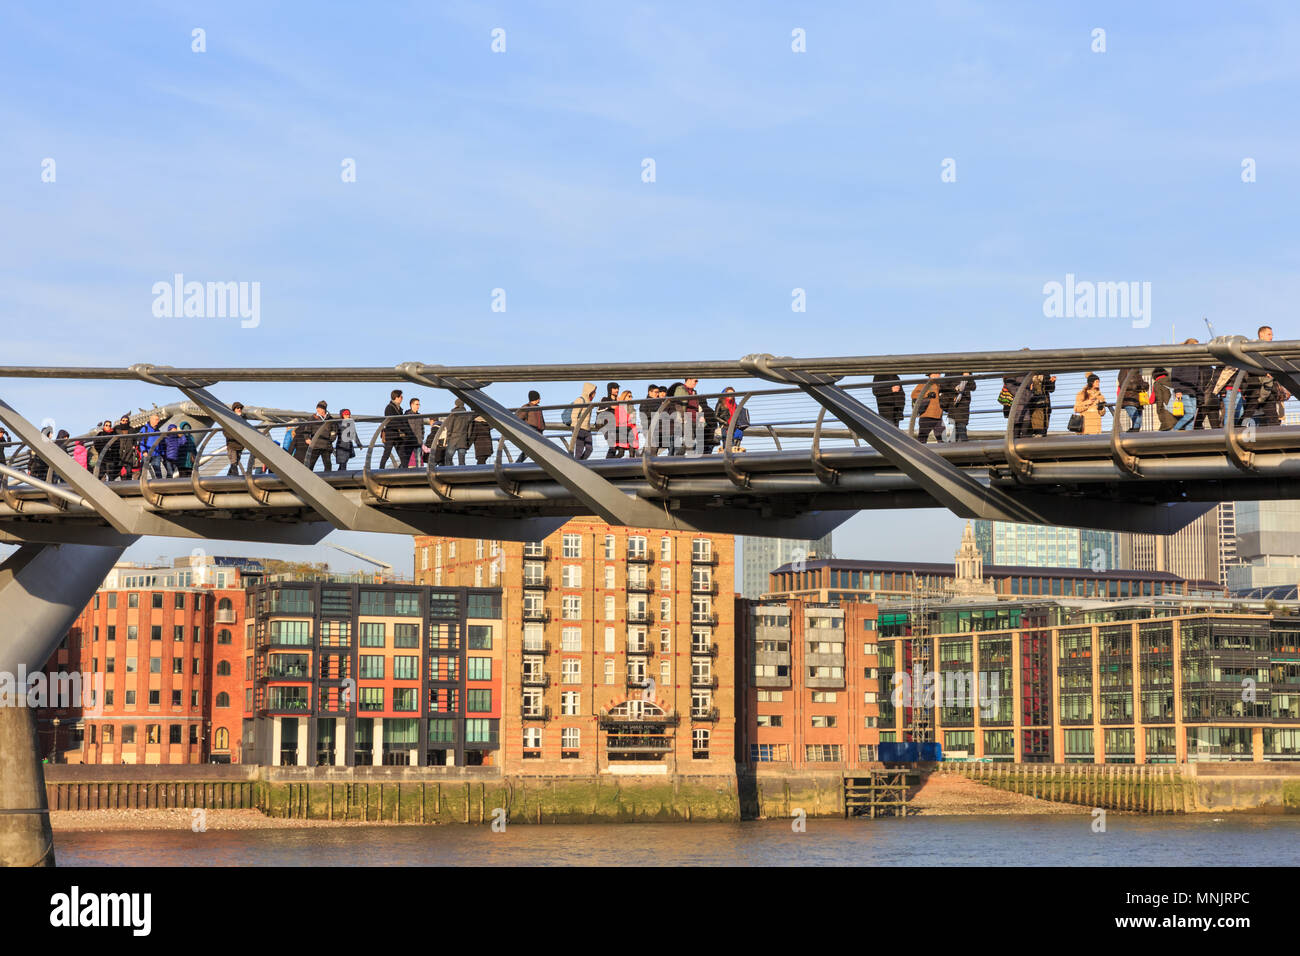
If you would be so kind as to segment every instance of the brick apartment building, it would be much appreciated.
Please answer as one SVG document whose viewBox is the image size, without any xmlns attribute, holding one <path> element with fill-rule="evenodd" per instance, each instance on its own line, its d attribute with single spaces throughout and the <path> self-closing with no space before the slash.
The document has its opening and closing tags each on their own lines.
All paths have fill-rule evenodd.
<svg viewBox="0 0 1300 956">
<path fill-rule="evenodd" d="M 612 526 L 595 519 L 574 519 L 542 541 L 528 544 L 433 536 L 415 538 L 415 581 L 432 586 L 501 587 L 504 628 L 505 700 L 502 715 L 501 766 L 508 773 L 569 774 L 614 773 L 734 773 L 734 541 L 732 537 Z"/>
<path fill-rule="evenodd" d="M 38 731 L 43 752 L 59 762 L 121 764 L 174 764 L 239 761 L 240 705 L 244 685 L 241 637 L 243 630 L 244 582 L 261 571 L 255 562 L 205 557 L 192 563 L 188 558 L 173 567 L 123 564 L 114 568 L 45 666 L 45 671 L 89 674 L 88 688 L 102 688 L 104 696 L 91 702 L 87 693 L 82 706 L 45 708 L 38 713 Z"/>
<path fill-rule="evenodd" d="M 738 697 L 736 762 L 761 767 L 771 764 L 790 769 L 857 769 L 876 761 L 879 737 L 877 605 L 853 601 L 829 603 L 788 600 L 737 601 L 737 674 L 745 689 Z"/>
</svg>

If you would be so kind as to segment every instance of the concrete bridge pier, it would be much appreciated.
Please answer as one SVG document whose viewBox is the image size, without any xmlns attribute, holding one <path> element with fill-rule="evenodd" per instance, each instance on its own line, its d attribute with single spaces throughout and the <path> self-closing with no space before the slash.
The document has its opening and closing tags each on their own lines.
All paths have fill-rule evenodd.
<svg viewBox="0 0 1300 956">
<path fill-rule="evenodd" d="M 0 565 L 0 672 L 5 673 L 13 697 L 0 703 L 0 866 L 54 866 L 54 852 L 34 710 L 26 705 L 26 688 L 17 686 L 19 671 L 39 672 L 126 547 L 23 544 Z"/>
</svg>

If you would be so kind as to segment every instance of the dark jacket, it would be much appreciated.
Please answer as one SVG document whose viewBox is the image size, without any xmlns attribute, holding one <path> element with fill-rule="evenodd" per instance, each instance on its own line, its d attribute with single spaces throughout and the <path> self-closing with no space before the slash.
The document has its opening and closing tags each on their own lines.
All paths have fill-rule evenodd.
<svg viewBox="0 0 1300 956">
<path fill-rule="evenodd" d="M 1121 407 L 1141 407 L 1140 393 L 1149 389 L 1148 383 L 1137 370 L 1120 369 L 1117 378 L 1117 393 L 1121 384 L 1125 382 L 1126 376 L 1133 372 L 1120 398 Z"/>
<path fill-rule="evenodd" d="M 955 376 L 943 379 L 941 383 L 940 404 L 952 423 L 968 424 L 973 393 L 977 386 L 976 381 L 968 376 Z"/>
<path fill-rule="evenodd" d="M 470 425 L 469 436 L 475 455 L 479 459 L 484 460 L 492 454 L 491 426 L 482 418 L 475 415 Z"/>
<path fill-rule="evenodd" d="M 309 435 L 309 448 L 316 450 L 328 450 L 332 448 L 338 432 L 337 419 L 327 415 L 323 418 L 312 418 L 300 429 L 300 433 L 304 431 Z"/>
<path fill-rule="evenodd" d="M 516 412 L 516 417 L 529 426 L 542 433 L 544 427 L 544 415 L 539 406 L 528 404 L 520 407 Z"/>
<path fill-rule="evenodd" d="M 410 433 L 406 427 L 405 420 L 400 418 L 392 421 L 386 421 L 383 430 L 383 439 L 389 443 L 397 443 L 407 438 Z M 390 401 L 385 407 L 383 414 L 385 419 L 395 418 L 404 414 L 404 410 L 399 402 Z"/>
<path fill-rule="evenodd" d="M 234 434 L 227 432 L 225 444 L 228 451 L 232 451 L 238 454 L 242 454 L 244 447 Z M 235 416 L 243 421 L 247 422 L 247 417 L 241 413 Z"/>
<path fill-rule="evenodd" d="M 895 424 L 901 423 L 905 410 L 905 395 L 901 389 L 896 392 L 892 391 L 893 386 L 899 383 L 900 379 L 898 375 L 890 374 L 874 375 L 872 391 L 876 399 L 880 415 Z"/>
<path fill-rule="evenodd" d="M 1170 370 L 1169 379 L 1170 388 L 1200 401 L 1202 396 L 1202 379 L 1209 369 L 1199 366 L 1175 366 Z"/>
<path fill-rule="evenodd" d="M 457 410 L 448 414 L 446 420 L 445 442 L 449 451 L 468 448 L 470 443 L 470 426 L 473 416 L 469 411 Z"/>
<path fill-rule="evenodd" d="M 732 411 L 728 408 L 725 397 L 719 399 L 715 408 L 714 413 L 719 424 L 725 429 L 730 425 L 734 429 L 743 431 L 749 427 L 750 421 L 748 409 L 737 405 L 737 411 L 735 423 L 731 423 Z"/>
</svg>

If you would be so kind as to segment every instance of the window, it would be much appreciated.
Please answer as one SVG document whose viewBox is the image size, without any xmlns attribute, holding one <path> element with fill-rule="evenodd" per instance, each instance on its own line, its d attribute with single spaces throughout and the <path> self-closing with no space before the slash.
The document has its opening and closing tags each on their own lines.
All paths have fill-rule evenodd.
<svg viewBox="0 0 1300 956">
<path fill-rule="evenodd" d="M 561 714 L 564 716 L 575 716 L 579 714 L 580 704 L 580 693 L 573 691 L 566 691 L 561 694 Z"/>
<path fill-rule="evenodd" d="M 360 622 L 360 647 L 385 647 L 386 641 L 385 623 L 381 622 Z"/>
<path fill-rule="evenodd" d="M 607 621 L 615 620 L 616 610 L 615 598 L 614 595 L 606 595 L 604 599 L 604 619 Z"/>
<path fill-rule="evenodd" d="M 394 648 L 417 648 L 419 644 L 419 625 L 415 624 L 400 623 L 394 625 Z M 474 627 L 470 627 L 472 648 L 472 638 Z"/>
<path fill-rule="evenodd" d="M 606 565 L 604 572 L 604 587 L 608 590 L 613 590 L 616 586 L 616 573 L 613 565 Z M 644 567 L 636 566 L 640 567 L 642 583 L 644 579 Z M 629 571 L 629 583 L 631 583 L 631 579 L 636 576 Z"/>
<path fill-rule="evenodd" d="M 117 597 L 117 593 L 109 593 L 108 598 L 107 607 L 110 609 L 114 609 L 118 607 Z"/>
<path fill-rule="evenodd" d="M 606 659 L 604 663 L 604 683 L 607 685 L 613 685 L 615 682 L 615 661 L 611 659 Z"/>
<path fill-rule="evenodd" d="M 805 746 L 805 759 L 809 762 L 842 762 L 842 745 L 836 744 L 811 744 Z"/>
<path fill-rule="evenodd" d="M 384 708 L 384 689 L 380 687 L 360 687 L 358 691 L 358 711 L 378 711 Z"/>
<path fill-rule="evenodd" d="M 173 628 L 173 640 L 183 642 L 184 638 L 184 627 L 181 625 L 175 625 Z"/>
<path fill-rule="evenodd" d="M 162 629 L 161 625 L 151 625 L 151 641 L 161 641 L 162 637 Z"/>
<path fill-rule="evenodd" d="M 783 726 L 783 715 L 760 715 L 756 715 L 756 724 L 760 727 L 779 727 Z"/>
<path fill-rule="evenodd" d="M 523 733 L 523 747 L 527 750 L 539 750 L 542 746 L 542 729 L 535 727 L 525 727 Z"/>
<path fill-rule="evenodd" d="M 149 662 L 149 672 L 152 674 L 161 674 L 161 657 L 150 657 Z"/>
<path fill-rule="evenodd" d="M 837 718 L 833 715 L 813 715 L 811 718 L 811 726 L 815 728 L 834 728 L 837 723 Z"/>
<path fill-rule="evenodd" d="M 418 688 L 394 688 L 393 693 L 393 710 L 403 712 L 414 712 L 418 710 Z"/>
<path fill-rule="evenodd" d="M 138 629 L 136 625 L 127 625 L 127 638 L 130 642 L 138 639 Z"/>
<path fill-rule="evenodd" d="M 475 712 L 480 713 L 492 711 L 492 689 L 469 689 L 467 693 L 467 712 Z"/>
<path fill-rule="evenodd" d="M 604 537 L 604 557 L 608 560 L 614 560 L 616 556 L 615 553 L 615 536 L 612 534 L 606 534 Z"/>
<path fill-rule="evenodd" d="M 614 653 L 616 649 L 615 644 L 615 628 L 607 625 L 604 629 L 604 640 L 603 649 L 605 653 Z"/>
<path fill-rule="evenodd" d="M 221 692 L 216 697 L 215 707 L 220 708 L 228 708 L 230 705 L 230 701 L 229 694 L 225 692 Z"/>
<path fill-rule="evenodd" d="M 184 592 L 176 592 L 174 595 L 174 607 L 177 609 L 184 609 L 185 605 L 185 596 Z"/>
<path fill-rule="evenodd" d="M 627 544 L 627 551 L 629 559 L 637 560 L 644 559 L 647 555 L 647 539 L 643 536 L 629 536 Z"/>
<path fill-rule="evenodd" d="M 107 657 L 105 663 L 106 669 L 106 673 L 115 673 L 115 657 Z"/>
<path fill-rule="evenodd" d="M 672 644 L 671 637 L 671 630 L 664 628 L 659 630 L 659 649 L 661 653 L 670 653 Z"/>
<path fill-rule="evenodd" d="M 493 628 L 489 625 L 468 625 L 468 646 L 470 650 L 492 650 Z"/>
<path fill-rule="evenodd" d="M 128 608 L 138 608 L 139 604 L 139 594 L 135 592 L 128 593 Z"/>
<path fill-rule="evenodd" d="M 576 627 L 567 627 L 562 629 L 562 650 L 570 652 L 580 652 L 582 649 L 581 629 Z M 539 635 L 539 645 L 540 643 L 540 633 Z"/>
<path fill-rule="evenodd" d="M 708 759 L 709 753 L 710 730 L 706 728 L 696 728 L 692 730 L 692 759 Z"/>
<path fill-rule="evenodd" d="M 566 620 L 580 620 L 582 616 L 582 600 L 581 596 L 575 595 L 565 595 L 562 599 L 562 618 Z"/>
<path fill-rule="evenodd" d="M 566 684 L 581 683 L 581 660 L 578 658 L 564 658 L 561 662 L 561 682 Z"/>
<path fill-rule="evenodd" d="M 467 681 L 490 681 L 492 677 L 492 659 L 487 657 L 480 657 L 470 656 L 468 662 Z"/>
<path fill-rule="evenodd" d="M 692 540 L 692 561 L 702 563 L 710 561 L 712 554 L 712 544 L 710 540 L 705 538 L 697 538 Z"/>
<path fill-rule="evenodd" d="M 580 728 L 567 727 L 561 729 L 561 747 L 563 751 L 575 751 L 579 749 L 580 739 Z"/>
<path fill-rule="evenodd" d="M 661 621 L 666 623 L 673 621 L 673 602 L 671 598 L 664 597 L 660 599 L 660 605 L 659 616 Z"/>
<path fill-rule="evenodd" d="M 661 560 L 668 561 L 672 558 L 672 539 L 666 536 L 661 538 L 660 545 L 660 554 Z"/>
<path fill-rule="evenodd" d="M 581 588 L 582 570 L 581 565 L 564 565 L 561 569 L 561 587 L 568 589 L 572 589 Z"/>
<path fill-rule="evenodd" d="M 385 657 L 377 655 L 360 655 L 359 678 L 369 680 L 380 680 L 385 678 Z"/>
<path fill-rule="evenodd" d="M 155 609 L 163 609 L 163 594 L 160 592 L 154 592 L 151 596 L 151 607 Z"/>
<path fill-rule="evenodd" d="M 581 536 L 578 534 L 571 534 L 567 533 L 563 535 L 562 544 L 562 557 L 567 558 L 579 558 L 582 556 L 581 545 Z"/>
<path fill-rule="evenodd" d="M 394 657 L 393 679 L 398 680 L 419 680 L 419 657 L 412 655 Z"/>
<path fill-rule="evenodd" d="M 146 740 L 148 744 L 160 744 L 160 725 L 156 724 L 146 725 Z"/>
<path fill-rule="evenodd" d="M 227 629 L 219 630 L 217 642 L 220 645 L 230 645 L 232 642 L 232 633 Z"/>
<path fill-rule="evenodd" d="M 465 723 L 467 743 L 495 743 L 496 735 L 492 720 L 480 718 L 466 719 Z"/>
<path fill-rule="evenodd" d="M 755 763 L 764 762 L 789 762 L 788 744 L 751 744 L 750 760 Z"/>
</svg>

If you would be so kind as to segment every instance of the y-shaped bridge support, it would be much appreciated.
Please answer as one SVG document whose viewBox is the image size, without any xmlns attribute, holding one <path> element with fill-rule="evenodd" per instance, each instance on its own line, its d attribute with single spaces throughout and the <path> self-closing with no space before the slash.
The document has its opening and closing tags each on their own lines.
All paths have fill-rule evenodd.
<svg viewBox="0 0 1300 956">
<path fill-rule="evenodd" d="M 0 565 L 0 670 L 5 686 L 0 692 L 0 866 L 54 866 L 53 844 L 34 710 L 27 706 L 26 688 L 15 685 L 20 669 L 30 673 L 41 669 L 121 555 L 130 539 L 119 546 L 106 547 L 74 544 L 22 546 Z"/>
</svg>

